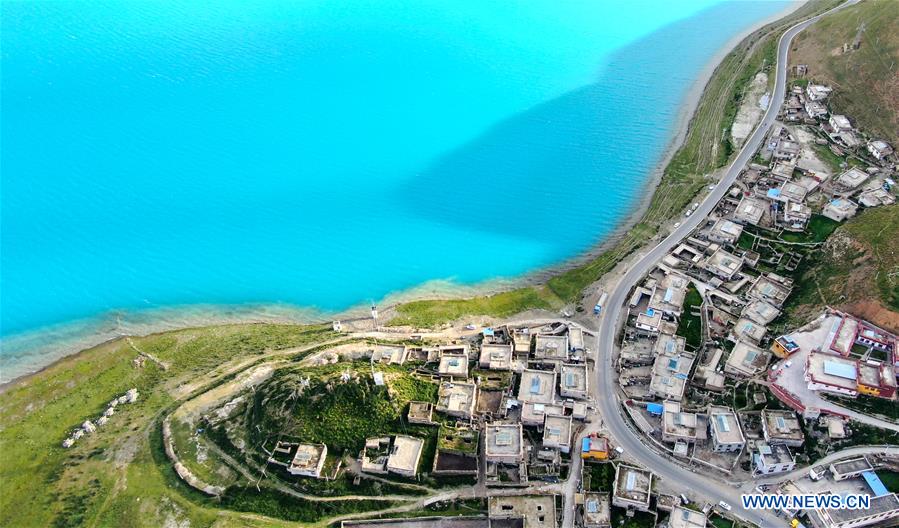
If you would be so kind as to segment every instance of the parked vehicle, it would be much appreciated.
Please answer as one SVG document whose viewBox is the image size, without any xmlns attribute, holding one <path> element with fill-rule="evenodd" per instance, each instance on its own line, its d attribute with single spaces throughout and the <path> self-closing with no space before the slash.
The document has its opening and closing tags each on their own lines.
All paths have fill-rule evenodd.
<svg viewBox="0 0 899 528">
<path fill-rule="evenodd" d="M 729 511 L 733 510 L 731 505 L 724 501 L 719 501 L 718 506 L 725 510 L 725 511 Z"/>
<path fill-rule="evenodd" d="M 605 305 L 608 298 L 608 293 L 603 292 L 594 307 L 594 314 L 597 315 L 601 313 L 603 305 Z"/>
</svg>

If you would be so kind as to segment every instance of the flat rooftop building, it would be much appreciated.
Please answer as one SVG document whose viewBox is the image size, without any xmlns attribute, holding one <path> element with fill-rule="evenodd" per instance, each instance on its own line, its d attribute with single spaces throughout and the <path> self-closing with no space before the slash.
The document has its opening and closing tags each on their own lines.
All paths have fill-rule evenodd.
<svg viewBox="0 0 899 528">
<path fill-rule="evenodd" d="M 564 413 L 564 407 L 560 404 L 546 404 L 540 403 L 526 402 L 522 405 L 521 420 L 522 424 L 526 426 L 539 426 L 543 424 L 545 416 L 553 414 L 560 415 Z"/>
<path fill-rule="evenodd" d="M 853 458 L 835 462 L 830 465 L 830 470 L 834 480 L 841 481 L 850 478 L 860 477 L 864 473 L 874 469 L 866 457 L 861 457 Z"/>
<path fill-rule="evenodd" d="M 553 449 L 557 449 L 564 453 L 570 452 L 572 420 L 571 417 L 565 417 L 557 415 L 546 415 L 544 423 L 543 440 L 544 447 Z"/>
<path fill-rule="evenodd" d="M 619 464 L 616 469 L 616 474 L 613 489 L 612 502 L 615 506 L 643 511 L 649 511 L 649 506 L 651 493 L 652 477 L 651 472 L 623 464 Z"/>
<path fill-rule="evenodd" d="M 410 401 L 409 405 L 409 409 L 407 417 L 409 423 L 416 424 L 428 425 L 433 423 L 432 418 L 434 405 L 429 402 Z"/>
<path fill-rule="evenodd" d="M 522 461 L 524 454 L 523 446 L 522 429 L 521 424 L 513 424 L 495 423 L 486 425 L 485 432 L 486 441 L 485 452 L 486 460 L 490 462 L 504 464 L 515 465 Z"/>
<path fill-rule="evenodd" d="M 733 214 L 734 221 L 741 224 L 745 224 L 758 225 L 767 208 L 767 204 L 761 200 L 753 197 L 746 196 L 741 200 Z"/>
<path fill-rule="evenodd" d="M 663 278 L 658 284 L 654 290 L 648 305 L 654 310 L 673 315 L 679 315 L 682 311 L 684 301 L 689 283 L 689 279 L 681 275 L 674 273 L 670 273 Z"/>
<path fill-rule="evenodd" d="M 607 528 L 611 527 L 611 505 L 609 493 L 601 493 L 589 492 L 585 494 L 584 503 L 584 515 L 583 513 L 584 528 Z"/>
<path fill-rule="evenodd" d="M 816 509 L 810 512 L 810 517 L 815 525 L 824 528 L 858 528 L 866 526 L 895 526 L 894 521 L 899 518 L 899 499 L 894 492 L 886 495 L 870 498 L 869 509 Z"/>
<path fill-rule="evenodd" d="M 868 142 L 867 149 L 877 160 L 882 160 L 890 155 L 894 152 L 893 148 L 885 141 L 879 139 Z"/>
<path fill-rule="evenodd" d="M 441 350 L 438 372 L 441 376 L 455 377 L 464 378 L 468 378 L 468 356 L 467 351 L 464 352 L 459 349 L 452 349 L 450 350 Z"/>
<path fill-rule="evenodd" d="M 657 310 L 650 307 L 638 313 L 636 319 L 635 326 L 639 329 L 645 330 L 651 332 L 659 332 L 662 324 L 662 317 L 663 313 L 661 310 Z"/>
<path fill-rule="evenodd" d="M 486 343 L 481 345 L 481 350 L 479 360 L 479 367 L 494 370 L 512 370 L 513 344 L 490 344 Z"/>
<path fill-rule="evenodd" d="M 556 379 L 556 375 L 555 371 L 547 371 L 527 369 L 522 372 L 518 395 L 518 399 L 523 402 L 550 404 L 556 401 L 555 391 Z"/>
<path fill-rule="evenodd" d="M 586 349 L 583 330 L 579 327 L 573 325 L 569 325 L 568 329 L 569 345 L 571 352 L 576 354 L 581 353 L 586 351 Z"/>
<path fill-rule="evenodd" d="M 488 515 L 490 519 L 524 518 L 527 528 L 553 528 L 557 526 L 556 520 L 555 495 L 519 495 L 517 496 L 492 496 L 488 498 Z"/>
<path fill-rule="evenodd" d="M 324 444 L 299 444 L 291 462 L 287 469 L 292 475 L 307 476 L 317 478 L 321 478 L 321 471 L 327 456 L 327 446 Z"/>
<path fill-rule="evenodd" d="M 708 413 L 710 430 L 712 441 L 713 451 L 718 452 L 734 452 L 739 451 L 745 446 L 745 440 L 737 417 L 731 408 L 718 406 L 709 406 Z"/>
<path fill-rule="evenodd" d="M 765 370 L 770 359 L 771 353 L 743 340 L 738 340 L 725 364 L 724 371 L 728 374 L 739 377 L 752 377 Z"/>
<path fill-rule="evenodd" d="M 785 411 L 764 409 L 761 413 L 761 423 L 765 440 L 771 444 L 780 444 L 794 447 L 798 447 L 802 445 L 804 441 L 804 433 L 798 418 L 794 411 Z"/>
<path fill-rule="evenodd" d="M 516 354 L 523 354 L 525 355 L 530 353 L 533 335 L 528 328 L 521 328 L 519 329 L 515 329 L 512 334 L 513 346 L 513 352 Z"/>
<path fill-rule="evenodd" d="M 694 356 L 683 353 L 684 338 L 661 333 L 655 347 L 657 353 L 653 366 L 649 390 L 650 394 L 663 399 L 681 401 L 692 367 Z"/>
<path fill-rule="evenodd" d="M 853 167 L 838 175 L 835 181 L 838 186 L 846 190 L 853 190 L 857 188 L 866 181 L 870 176 L 868 173 L 855 167 Z"/>
<path fill-rule="evenodd" d="M 761 324 L 759 324 L 747 318 L 740 318 L 736 323 L 732 332 L 735 337 L 739 340 L 743 339 L 755 344 L 757 344 L 767 334 L 767 327 Z"/>
<path fill-rule="evenodd" d="M 762 300 L 755 301 L 746 306 L 741 314 L 743 317 L 762 325 L 767 325 L 780 315 L 780 310 L 769 302 Z"/>
<path fill-rule="evenodd" d="M 750 298 L 757 300 L 764 300 L 773 305 L 780 308 L 790 294 L 791 288 L 783 283 L 775 279 L 773 274 L 759 276 L 755 281 L 747 294 Z"/>
<path fill-rule="evenodd" d="M 560 393 L 563 398 L 587 399 L 588 395 L 588 376 L 587 365 L 582 364 L 563 364 L 561 369 L 560 388 Z"/>
<path fill-rule="evenodd" d="M 858 392 L 857 384 L 858 372 L 856 361 L 838 356 L 813 352 L 808 355 L 805 376 L 809 389 L 851 396 L 856 396 Z"/>
<path fill-rule="evenodd" d="M 418 462 L 419 463 L 424 445 L 424 441 L 420 438 L 402 435 L 397 435 L 394 439 L 388 459 L 387 464 L 387 471 L 393 473 L 406 477 L 413 478 L 417 475 Z"/>
<path fill-rule="evenodd" d="M 662 437 L 663 441 L 671 443 L 679 442 L 694 443 L 698 438 L 705 439 L 705 429 L 707 425 L 707 417 L 682 411 L 680 402 L 674 401 L 667 401 L 663 403 L 662 426 Z"/>
<path fill-rule="evenodd" d="M 762 475 L 787 472 L 795 469 L 796 464 L 795 459 L 787 446 L 780 444 L 770 444 L 766 442 L 758 442 L 752 455 L 753 463 L 755 472 Z"/>
<path fill-rule="evenodd" d="M 538 334 L 536 337 L 534 357 L 538 360 L 549 361 L 567 361 L 569 356 L 568 335 L 554 335 Z"/>
<path fill-rule="evenodd" d="M 780 197 L 782 201 L 785 200 L 792 202 L 802 203 L 808 193 L 808 189 L 800 184 L 789 181 L 783 183 L 780 189 Z"/>
<path fill-rule="evenodd" d="M 708 233 L 708 237 L 711 241 L 722 244 L 727 244 L 732 245 L 736 243 L 743 231 L 743 226 L 726 219 L 719 219 L 713 226 Z"/>
<path fill-rule="evenodd" d="M 743 262 L 742 258 L 734 255 L 722 249 L 719 249 L 710 256 L 706 260 L 703 266 L 709 272 L 724 280 L 730 280 L 741 269 Z"/>
<path fill-rule="evenodd" d="M 851 201 L 845 198 L 840 198 L 832 200 L 826 204 L 822 210 L 822 215 L 835 221 L 840 222 L 854 216 L 858 209 L 858 205 Z"/>
<path fill-rule="evenodd" d="M 699 511 L 695 511 L 679 505 L 674 507 L 670 514 L 668 525 L 669 528 L 705 528 L 707 525 L 707 518 L 706 514 Z"/>
<path fill-rule="evenodd" d="M 436 410 L 445 414 L 461 418 L 470 419 L 474 414 L 477 397 L 477 387 L 474 383 L 452 382 L 442 382 L 438 390 L 438 402 L 436 406 Z"/>
</svg>

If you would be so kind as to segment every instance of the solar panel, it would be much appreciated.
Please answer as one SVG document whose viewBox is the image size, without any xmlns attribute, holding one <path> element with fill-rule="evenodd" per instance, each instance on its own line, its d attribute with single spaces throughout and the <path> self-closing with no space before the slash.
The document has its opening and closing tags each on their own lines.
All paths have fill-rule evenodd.
<svg viewBox="0 0 899 528">
<path fill-rule="evenodd" d="M 576 385 L 575 380 L 573 373 L 567 373 L 566 376 L 566 386 L 571 387 L 575 386 Z"/>
<path fill-rule="evenodd" d="M 776 424 L 777 428 L 781 430 L 785 430 L 786 426 L 785 421 L 783 417 L 776 417 Z"/>
<path fill-rule="evenodd" d="M 823 367 L 825 374 L 831 375 L 847 379 L 855 380 L 857 377 L 857 373 L 855 365 L 841 363 L 834 361 L 825 361 Z"/>
<path fill-rule="evenodd" d="M 536 394 L 540 393 L 540 379 L 536 377 L 534 377 L 531 382 L 530 393 L 532 394 Z"/>
<path fill-rule="evenodd" d="M 586 502 L 586 508 L 588 513 L 597 513 L 598 511 L 598 505 L 596 500 L 592 499 L 591 499 Z"/>
<path fill-rule="evenodd" d="M 627 476 L 626 483 L 626 489 L 627 491 L 631 491 L 635 488 L 636 482 L 636 476 L 633 472 L 629 472 Z"/>
<path fill-rule="evenodd" d="M 726 415 L 717 415 L 716 420 L 718 421 L 719 427 L 723 432 L 730 432 L 730 427 Z"/>
</svg>

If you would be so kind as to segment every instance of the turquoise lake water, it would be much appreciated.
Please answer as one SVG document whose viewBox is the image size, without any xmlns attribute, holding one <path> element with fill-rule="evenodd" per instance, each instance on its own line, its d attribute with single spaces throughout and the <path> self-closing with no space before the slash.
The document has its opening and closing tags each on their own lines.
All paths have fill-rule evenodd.
<svg viewBox="0 0 899 528">
<path fill-rule="evenodd" d="M 465 284 L 526 273 L 570 259 L 601 242 L 645 196 L 648 176 L 668 145 L 684 95 L 710 60 L 734 35 L 790 5 L 776 1 L 573 2 L 397 2 L 380 0 L 344 2 L 2 2 L 2 289 L 0 293 L 0 327 L 9 359 L 14 338 L 43 327 L 117 312 L 200 303 L 235 306 L 276 302 L 336 311 L 439 278 Z"/>
</svg>

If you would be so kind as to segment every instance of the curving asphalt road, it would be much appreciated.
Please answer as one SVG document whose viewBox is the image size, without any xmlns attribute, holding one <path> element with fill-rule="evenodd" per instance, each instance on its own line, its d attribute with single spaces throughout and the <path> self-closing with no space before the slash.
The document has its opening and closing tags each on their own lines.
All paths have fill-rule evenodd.
<svg viewBox="0 0 899 528">
<path fill-rule="evenodd" d="M 622 309 L 630 291 L 672 248 L 703 222 L 733 184 L 742 169 L 750 160 L 774 123 L 785 96 L 788 51 L 793 38 L 800 32 L 823 16 L 832 13 L 858 1 L 851 0 L 831 10 L 795 25 L 784 33 L 778 43 L 775 87 L 771 102 L 761 121 L 717 185 L 701 203 L 697 210 L 666 238 L 646 253 L 626 272 L 610 295 L 597 338 L 598 361 L 596 366 L 598 399 L 597 406 L 614 440 L 624 449 L 627 456 L 638 461 L 668 483 L 677 483 L 685 493 L 702 497 L 715 503 L 723 500 L 733 506 L 732 514 L 762 527 L 786 526 L 787 522 L 770 512 L 745 510 L 740 507 L 740 491 L 713 478 L 698 474 L 662 456 L 644 444 L 625 422 L 620 410 L 613 358 L 616 334 L 622 323 Z"/>
</svg>

